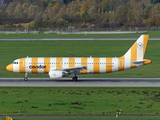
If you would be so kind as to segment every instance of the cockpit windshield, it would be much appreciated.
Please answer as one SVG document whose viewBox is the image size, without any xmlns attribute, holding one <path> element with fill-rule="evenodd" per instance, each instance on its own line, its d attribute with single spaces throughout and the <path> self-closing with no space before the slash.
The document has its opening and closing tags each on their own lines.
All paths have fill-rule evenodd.
<svg viewBox="0 0 160 120">
<path fill-rule="evenodd" d="M 12 62 L 12 64 L 18 64 L 18 62 Z"/>
</svg>

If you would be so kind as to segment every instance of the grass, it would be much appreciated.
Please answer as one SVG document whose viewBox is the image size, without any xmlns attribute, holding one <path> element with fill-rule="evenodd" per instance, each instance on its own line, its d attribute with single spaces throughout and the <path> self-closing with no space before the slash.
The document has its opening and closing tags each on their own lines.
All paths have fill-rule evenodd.
<svg viewBox="0 0 160 120">
<path fill-rule="evenodd" d="M 74 58 L 75 57 L 87 57 L 91 56 L 96 57 L 113 57 L 117 56 L 118 57 L 123 55 L 130 47 L 135 41 L 98 41 L 94 40 L 96 41 L 0 41 L 0 71 L 0 76 L 1 78 L 6 77 L 16 77 L 21 78 L 19 77 L 24 77 L 24 74 L 8 72 L 5 68 L 6 66 L 14 60 L 18 58 L 27 57 L 25 56 L 38 57 L 68 57 L 70 53 L 73 53 Z M 78 77 L 86 77 L 90 78 L 94 77 L 101 78 L 159 78 L 159 67 L 160 69 L 159 58 L 160 54 L 159 50 L 160 42 L 158 41 L 149 41 L 146 54 L 145 57 L 146 59 L 150 59 L 154 62 L 152 64 L 134 69 L 108 74 L 93 74 L 81 75 Z M 29 74 L 29 77 L 43 77 L 47 78 L 49 76 L 45 74 Z"/>
<path fill-rule="evenodd" d="M 41 34 L 0 34 L 0 38 L 130 38 L 134 37 L 136 38 L 140 36 L 142 34 L 137 33 L 139 34 L 87 34 L 89 35 L 82 34 L 78 35 L 80 34 L 54 34 L 56 33 L 49 34 L 45 34 L 42 32 L 39 33 Z M 149 31 L 145 34 L 149 34 L 151 38 L 152 37 L 160 37 L 160 31 Z"/>
<path fill-rule="evenodd" d="M 17 118 L 15 119 L 14 117 L 14 120 L 76 120 L 74 119 L 79 120 L 118 120 L 116 119 L 121 120 L 136 120 L 134 119 L 139 120 L 159 120 L 160 118 L 158 117 L 132 117 L 134 118 L 130 117 L 124 117 L 114 118 L 108 117 L 110 118 L 105 117 L 101 118 L 90 117 L 88 118 L 84 117 L 80 118 L 76 118 L 72 117 L 74 118 Z M 1 120 L 6 120 L 4 119 L 0 119 Z"/>
<path fill-rule="evenodd" d="M 1 115 L 18 115 L 18 110 L 20 110 L 22 115 L 115 115 L 117 110 L 122 109 L 122 115 L 160 115 L 160 110 L 159 106 L 160 98 L 160 92 L 159 88 L 10 88 L 0 87 L 0 111 Z"/>
</svg>

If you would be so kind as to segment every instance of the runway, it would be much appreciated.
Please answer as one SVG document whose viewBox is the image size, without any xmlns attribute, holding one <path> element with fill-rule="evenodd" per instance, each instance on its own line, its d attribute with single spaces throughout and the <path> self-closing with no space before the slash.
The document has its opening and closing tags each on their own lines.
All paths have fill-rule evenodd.
<svg viewBox="0 0 160 120">
<path fill-rule="evenodd" d="M 19 41 L 25 41 L 32 40 L 30 41 L 37 40 L 49 41 L 54 40 L 52 41 L 56 40 L 54 41 L 59 40 L 137 40 L 137 38 L 0 38 L 0 40 L 11 41 L 16 41 L 14 40 Z M 149 40 L 160 40 L 160 38 L 149 38 Z"/>
<path fill-rule="evenodd" d="M 70 79 L 72 78 L 64 78 L 56 80 L 54 80 L 47 78 L 29 78 L 29 80 L 28 81 L 24 81 L 23 78 L 0 78 L 0 87 L 160 87 L 160 78 L 79 78 L 78 81 L 75 82 Z"/>
</svg>

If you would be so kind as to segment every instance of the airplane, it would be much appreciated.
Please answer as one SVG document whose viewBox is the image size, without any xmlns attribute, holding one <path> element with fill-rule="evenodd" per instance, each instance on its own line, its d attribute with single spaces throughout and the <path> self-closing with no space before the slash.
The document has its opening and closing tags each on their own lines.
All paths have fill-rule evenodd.
<svg viewBox="0 0 160 120">
<path fill-rule="evenodd" d="M 48 74 L 51 79 L 56 79 L 68 76 L 70 75 L 73 76 L 72 80 L 77 82 L 78 78 L 77 75 L 84 74 L 92 74 L 109 73 L 121 71 L 129 69 L 134 68 L 152 63 L 152 61 L 144 58 L 148 42 L 149 35 L 141 35 L 137 40 L 131 47 L 123 56 L 119 57 L 105 58 L 107 57 L 32 57 L 20 58 L 13 61 L 14 62 L 10 64 L 5 68 L 9 71 L 19 73 L 25 73 L 25 75 L 24 80 L 27 81 L 28 79 L 28 74 L 31 73 L 43 73 Z"/>
</svg>

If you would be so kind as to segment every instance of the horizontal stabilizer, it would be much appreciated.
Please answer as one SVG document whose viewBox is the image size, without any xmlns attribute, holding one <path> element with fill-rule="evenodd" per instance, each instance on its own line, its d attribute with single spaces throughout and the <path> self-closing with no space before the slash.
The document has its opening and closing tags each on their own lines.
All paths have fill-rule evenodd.
<svg viewBox="0 0 160 120">
<path fill-rule="evenodd" d="M 134 61 L 133 60 L 132 65 L 138 65 L 143 63 L 147 61 Z"/>
</svg>

